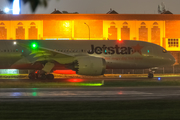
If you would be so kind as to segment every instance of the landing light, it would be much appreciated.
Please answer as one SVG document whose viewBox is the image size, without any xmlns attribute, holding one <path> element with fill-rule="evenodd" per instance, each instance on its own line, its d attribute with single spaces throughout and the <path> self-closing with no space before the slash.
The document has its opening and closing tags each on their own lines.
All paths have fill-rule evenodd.
<svg viewBox="0 0 180 120">
<path fill-rule="evenodd" d="M 16 43 L 18 42 L 13 42 L 14 45 L 18 44 Z"/>
</svg>

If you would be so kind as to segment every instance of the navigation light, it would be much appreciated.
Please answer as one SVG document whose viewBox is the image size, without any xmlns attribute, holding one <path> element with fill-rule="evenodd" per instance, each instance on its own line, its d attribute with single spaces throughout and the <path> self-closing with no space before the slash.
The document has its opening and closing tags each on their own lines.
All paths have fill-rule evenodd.
<svg viewBox="0 0 180 120">
<path fill-rule="evenodd" d="M 37 49 L 38 47 L 37 43 L 32 43 L 31 46 L 32 49 Z"/>
</svg>

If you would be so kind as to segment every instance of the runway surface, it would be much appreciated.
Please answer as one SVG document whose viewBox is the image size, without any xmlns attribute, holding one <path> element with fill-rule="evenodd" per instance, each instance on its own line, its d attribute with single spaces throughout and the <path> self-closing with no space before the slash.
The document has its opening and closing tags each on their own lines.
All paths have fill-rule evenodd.
<svg viewBox="0 0 180 120">
<path fill-rule="evenodd" d="M 58 88 L 54 89 L 54 88 L 47 89 L 43 89 L 33 88 L 23 89 L 19 88 L 19 89 L 14 88 L 10 89 L 0 89 L 0 101 L 85 101 L 114 100 L 136 100 L 145 99 L 143 100 L 152 99 L 180 99 L 180 87 L 116 87 L 108 88 L 110 87 L 105 88 L 101 87 L 90 87 L 86 88 L 82 87 L 84 88 Z"/>
<path fill-rule="evenodd" d="M 17 79 L 0 79 L 0 84 L 6 85 L 7 84 L 11 84 L 9 85 L 16 84 L 32 84 L 36 83 L 46 85 L 46 83 L 49 85 L 57 84 L 58 85 L 64 85 L 62 84 L 70 85 L 69 87 L 57 88 L 1 88 L 0 91 L 0 101 L 85 101 L 106 100 L 137 100 L 144 99 L 142 100 L 153 99 L 180 99 L 180 88 L 179 86 L 173 87 L 157 87 L 159 86 L 153 87 L 106 87 L 102 84 L 107 81 L 110 83 L 116 84 L 118 80 L 119 81 L 141 81 L 139 82 L 148 81 L 155 81 L 155 83 L 159 82 L 157 77 L 150 80 L 147 78 L 81 78 L 62 78 L 60 79 L 56 79 L 52 81 L 44 80 L 39 80 Z M 161 79 L 163 80 L 161 81 L 170 81 L 172 80 L 176 81 L 180 81 L 180 77 L 165 77 Z M 71 87 L 75 84 L 79 85 L 77 86 Z"/>
</svg>

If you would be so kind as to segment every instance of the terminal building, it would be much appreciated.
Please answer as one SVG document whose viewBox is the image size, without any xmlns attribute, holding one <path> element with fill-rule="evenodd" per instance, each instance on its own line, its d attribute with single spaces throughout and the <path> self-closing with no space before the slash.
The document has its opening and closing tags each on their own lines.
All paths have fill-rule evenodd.
<svg viewBox="0 0 180 120">
<path fill-rule="evenodd" d="M 4 14 L 0 14 L 0 39 L 9 40 L 14 40 L 18 39 L 27 40 L 32 40 L 36 39 L 41 40 L 120 40 L 118 39 L 125 40 L 131 40 L 144 41 L 154 43 L 163 47 L 169 51 L 175 57 L 176 61 L 171 71 L 172 72 L 178 71 L 180 72 L 179 68 L 180 60 L 180 15 L 168 14 L 63 14 L 62 15 L 60 11 L 59 14 L 24 14 L 18 15 Z M 110 12 L 115 12 L 114 10 Z"/>
</svg>

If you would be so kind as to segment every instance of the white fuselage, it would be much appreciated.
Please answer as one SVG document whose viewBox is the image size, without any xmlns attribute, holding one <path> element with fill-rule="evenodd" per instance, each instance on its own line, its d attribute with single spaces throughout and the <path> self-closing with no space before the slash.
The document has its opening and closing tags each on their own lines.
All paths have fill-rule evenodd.
<svg viewBox="0 0 180 120">
<path fill-rule="evenodd" d="M 29 45 L 34 42 L 37 43 L 38 47 L 41 47 L 50 50 L 54 51 L 71 56 L 77 57 L 80 56 L 90 56 L 104 58 L 106 61 L 106 68 L 109 69 L 136 69 L 149 68 L 174 64 L 175 60 L 173 56 L 163 48 L 162 47 L 155 44 L 150 43 L 146 42 L 138 41 L 125 40 L 121 41 L 102 40 L 94 41 L 89 40 L 79 41 L 73 40 L 69 41 L 47 40 L 48 41 L 42 40 L 33 41 L 27 40 L 1 40 L 0 43 L 0 69 L 8 69 L 12 68 L 21 69 L 38 69 L 37 65 L 33 66 L 34 62 L 35 63 L 37 59 L 36 57 L 35 59 L 33 54 L 30 53 L 33 52 L 29 49 L 19 45 L 20 44 L 13 44 L 14 42 Z"/>
</svg>

